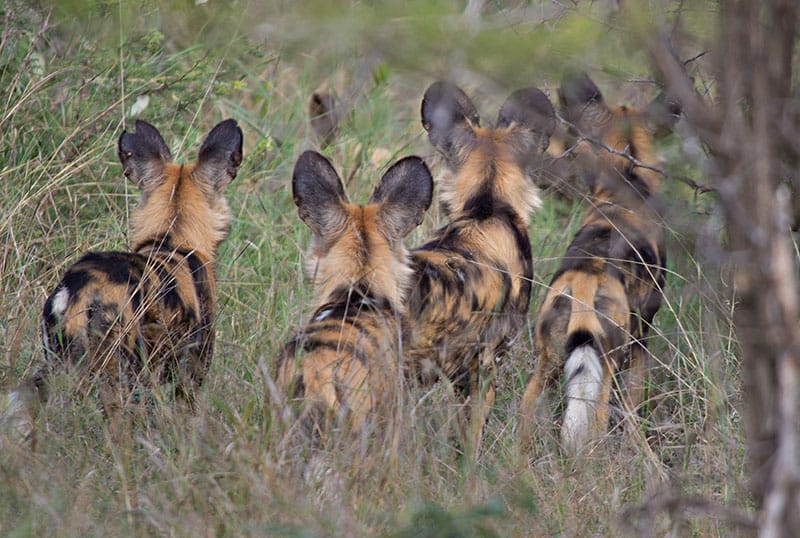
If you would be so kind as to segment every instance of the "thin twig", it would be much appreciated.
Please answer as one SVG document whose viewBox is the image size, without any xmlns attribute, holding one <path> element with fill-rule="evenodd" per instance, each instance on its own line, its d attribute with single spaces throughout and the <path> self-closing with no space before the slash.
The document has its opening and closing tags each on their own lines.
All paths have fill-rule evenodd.
<svg viewBox="0 0 800 538">
<path fill-rule="evenodd" d="M 653 64 L 666 86 L 668 93 L 679 102 L 689 123 L 693 125 L 701 137 L 715 152 L 719 153 L 720 149 L 719 133 L 721 132 L 723 121 L 719 110 L 709 105 L 698 93 L 691 78 L 685 70 L 686 62 L 680 63 L 662 38 L 651 41 L 649 52 Z"/>
<path fill-rule="evenodd" d="M 580 144 L 585 141 L 614 155 L 622 157 L 628 160 L 635 166 L 653 171 L 667 178 L 679 181 L 689 186 L 694 189 L 696 194 L 701 194 L 709 192 L 717 192 L 717 188 L 699 183 L 687 176 L 672 174 L 658 167 L 646 164 L 635 157 L 631 154 L 628 148 L 623 151 L 616 150 L 596 139 L 584 134 L 573 124 L 557 114 L 558 119 L 564 124 L 578 133 L 578 137 L 573 145 L 568 148 L 560 155 L 555 159 L 561 159 L 566 157 L 573 153 Z"/>
<path fill-rule="evenodd" d="M 707 51 L 703 51 L 688 59 L 683 61 L 682 63 L 684 67 L 693 62 L 708 54 L 710 51 L 705 50 Z"/>
</svg>

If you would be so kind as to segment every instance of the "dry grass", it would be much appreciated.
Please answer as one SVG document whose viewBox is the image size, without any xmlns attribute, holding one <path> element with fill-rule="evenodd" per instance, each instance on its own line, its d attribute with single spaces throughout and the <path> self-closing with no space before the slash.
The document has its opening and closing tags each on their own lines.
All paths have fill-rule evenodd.
<svg viewBox="0 0 800 538">
<path fill-rule="evenodd" d="M 497 401 L 478 461 L 465 461 L 458 448 L 457 401 L 448 385 L 404 391 L 387 424 L 356 439 L 335 435 L 313 448 L 294 422 L 283 422 L 269 391 L 272 361 L 287 338 L 306 322 L 309 288 L 300 271 L 308 237 L 296 214 L 289 190 L 291 168 L 300 150 L 313 145 L 305 116 L 307 97 L 324 82 L 314 76 L 314 60 L 248 51 L 208 51 L 161 42 L 155 55 L 145 39 L 90 53 L 88 42 L 43 29 L 44 17 L 33 10 L 17 10 L 9 26 L 0 79 L 5 110 L 0 116 L 0 275 L 0 379 L 7 390 L 31 373 L 41 359 L 37 320 L 45 297 L 67 266 L 86 250 L 124 248 L 128 209 L 135 201 L 135 188 L 124 180 L 113 148 L 123 120 L 137 96 L 149 95 L 149 105 L 140 115 L 158 126 L 178 157 L 194 154 L 199 135 L 222 117 L 234 115 L 246 129 L 245 162 L 228 195 L 235 217 L 233 230 L 220 255 L 218 348 L 195 415 L 187 415 L 155 391 L 147 413 L 128 416 L 128 435 L 112 442 L 96 400 L 75 398 L 69 374 L 55 377 L 54 403 L 41 410 L 37 451 L 6 443 L 0 450 L 0 534 L 11 536 L 65 535 L 490 536 L 567 536 L 668 535 L 730 536 L 748 529 L 731 523 L 747 506 L 736 341 L 731 322 L 731 301 L 707 243 L 716 244 L 712 219 L 697 209 L 684 187 L 669 184 L 670 276 L 649 346 L 658 362 L 637 434 L 629 439 L 617 430 L 578 462 L 560 457 L 552 427 L 542 427 L 531 451 L 520 453 L 516 436 L 516 407 L 530 371 L 532 314 L 526 334 L 500 372 Z M 325 151 L 351 180 L 346 190 L 360 201 L 388 163 L 409 153 L 432 156 L 417 119 L 419 94 L 429 74 L 399 75 L 384 72 L 363 86 L 340 140 Z M 549 197 L 530 228 L 535 261 L 534 312 L 582 214 L 584 206 Z M 682 174 L 689 161 L 677 135 L 663 149 Z M 416 245 L 440 221 L 434 208 L 408 242 Z M 58 56 L 37 73 L 37 56 L 58 49 Z M 11 41 L 29 46 L 10 55 Z"/>
</svg>

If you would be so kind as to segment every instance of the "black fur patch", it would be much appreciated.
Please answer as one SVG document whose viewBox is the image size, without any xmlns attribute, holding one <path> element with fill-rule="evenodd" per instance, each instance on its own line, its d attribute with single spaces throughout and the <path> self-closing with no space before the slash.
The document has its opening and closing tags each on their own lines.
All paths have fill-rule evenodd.
<svg viewBox="0 0 800 538">
<path fill-rule="evenodd" d="M 464 208 L 465 213 L 470 217 L 479 221 L 484 220 L 492 216 L 494 212 L 494 199 L 488 186 L 486 184 L 480 191 L 466 201 Z"/>
<path fill-rule="evenodd" d="M 625 174 L 625 179 L 629 186 L 633 188 L 636 192 L 642 199 L 646 199 L 650 197 L 651 191 L 647 183 L 640 178 L 639 175 L 631 171 Z"/>
<path fill-rule="evenodd" d="M 599 345 L 595 337 L 588 331 L 580 329 L 569 335 L 565 345 L 565 350 L 567 354 L 571 353 L 577 348 L 583 346 L 591 346 L 597 350 Z"/>
<path fill-rule="evenodd" d="M 93 279 L 89 271 L 80 269 L 76 269 L 74 270 L 69 270 L 64 276 L 58 289 L 66 288 L 71 296 L 73 296 L 89 282 Z"/>
<path fill-rule="evenodd" d="M 493 216 L 495 212 L 496 201 L 493 192 L 495 181 L 496 168 L 494 160 L 490 160 L 482 181 L 479 190 L 468 199 L 464 205 L 464 211 L 466 216 L 481 221 Z"/>
<path fill-rule="evenodd" d="M 107 275 L 109 282 L 113 284 L 126 284 L 129 280 L 131 276 L 131 269 L 130 265 L 125 257 L 115 255 L 114 253 L 89 253 L 82 258 L 81 262 L 92 265 L 100 271 Z"/>
<path fill-rule="evenodd" d="M 471 305 L 471 311 L 474 312 L 478 312 L 482 310 L 483 310 L 483 308 L 477 296 L 478 295 L 472 294 Z"/>
<path fill-rule="evenodd" d="M 436 278 L 438 272 L 426 262 L 420 262 L 415 269 L 416 274 L 419 275 L 416 285 L 418 292 L 421 297 L 427 297 L 431 291 L 431 280 Z"/>
<path fill-rule="evenodd" d="M 538 330 L 541 334 L 546 335 L 550 335 L 553 330 L 553 326 L 557 320 L 559 316 L 559 311 L 552 309 L 546 312 L 541 313 L 537 322 L 538 324 Z"/>
<path fill-rule="evenodd" d="M 134 245 L 133 250 L 137 252 L 140 252 L 146 249 L 151 248 L 157 251 L 172 251 L 171 239 L 168 233 L 144 241 L 138 244 Z"/>
<path fill-rule="evenodd" d="M 212 298 L 210 295 L 211 289 L 209 285 L 209 273 L 205 264 L 195 254 L 190 254 L 185 257 L 188 262 L 195 286 L 195 290 L 202 313 L 201 318 L 201 329 L 204 335 L 212 332 L 213 321 L 210 310 L 205 306 L 211 304 Z M 204 354 L 210 359 L 214 349 L 203 349 Z M 213 348 L 213 342 L 208 345 Z"/>
<path fill-rule="evenodd" d="M 500 272 L 502 279 L 502 284 L 503 288 L 502 293 L 502 299 L 499 304 L 493 306 L 496 313 L 501 313 L 505 312 L 510 299 L 512 282 L 511 281 L 511 277 L 507 269 L 503 267 L 499 267 L 496 269 Z"/>
<path fill-rule="evenodd" d="M 46 300 L 43 309 L 43 319 L 46 324 L 51 324 L 54 320 L 52 309 L 52 305 L 55 294 L 51 294 Z"/>
<path fill-rule="evenodd" d="M 553 283 L 564 274 L 569 271 L 574 271 L 581 272 L 592 275 L 602 274 L 605 269 L 604 265 L 595 263 L 597 258 L 582 256 L 575 257 L 571 256 L 565 256 L 562 260 L 561 266 L 559 268 L 554 274 L 551 283 Z"/>
<path fill-rule="evenodd" d="M 530 240 L 527 230 L 523 226 L 519 217 L 510 205 L 502 203 L 496 203 L 494 207 L 494 216 L 499 219 L 507 223 L 514 236 L 516 246 L 522 260 L 527 264 L 528 260 L 532 260 L 532 256 Z M 527 277 L 532 278 L 532 274 L 528 274 Z M 532 273 L 532 261 L 530 267 Z"/>
<path fill-rule="evenodd" d="M 551 310 L 559 311 L 571 308 L 571 303 L 572 299 L 568 295 L 560 294 L 553 299 L 552 303 Z"/>
<path fill-rule="evenodd" d="M 302 350 L 307 353 L 320 349 L 325 349 L 336 352 L 341 357 L 350 356 L 355 357 L 360 363 L 366 367 L 368 363 L 368 357 L 360 347 L 356 347 L 349 343 L 344 342 L 319 340 L 312 338 L 304 337 L 302 341 Z"/>
<path fill-rule="evenodd" d="M 370 290 L 363 286 L 350 287 L 344 286 L 331 293 L 330 301 L 316 310 L 313 318 L 315 318 L 324 310 L 331 310 L 331 313 L 326 317 L 334 319 L 344 319 L 349 318 L 367 310 L 384 314 L 394 312 L 391 303 L 386 297 L 375 294 Z"/>
<path fill-rule="evenodd" d="M 654 268 L 660 266 L 659 259 L 654 250 L 648 245 L 641 245 L 636 251 L 632 251 L 631 253 L 630 259 L 635 260 L 639 259 L 643 264 Z M 644 272 L 646 275 L 648 272 L 648 267 L 641 267 L 640 271 Z"/>
<path fill-rule="evenodd" d="M 159 296 L 167 308 L 175 310 L 183 311 L 185 306 L 179 290 L 174 276 L 170 274 L 162 275 L 161 286 L 159 292 Z"/>
</svg>

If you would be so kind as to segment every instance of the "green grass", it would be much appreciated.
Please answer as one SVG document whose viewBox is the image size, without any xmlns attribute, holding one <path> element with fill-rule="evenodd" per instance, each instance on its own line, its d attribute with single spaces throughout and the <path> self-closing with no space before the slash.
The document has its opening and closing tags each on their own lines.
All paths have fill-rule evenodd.
<svg viewBox="0 0 800 538">
<path fill-rule="evenodd" d="M 96 401 L 72 396 L 69 374 L 55 378 L 56 403 L 41 411 L 37 451 L 6 444 L 0 450 L 0 534 L 8 536 L 72 535 L 441 536 L 616 536 L 624 530 L 661 535 L 677 527 L 682 535 L 729 536 L 738 530 L 704 513 L 648 509 L 664 491 L 695 496 L 746 510 L 747 505 L 739 377 L 730 301 L 699 230 L 709 229 L 706 199 L 698 205 L 680 184 L 668 182 L 670 274 L 649 346 L 657 360 L 642 426 L 648 442 L 626 443 L 616 431 L 582 463 L 562 458 L 556 448 L 553 428 L 542 427 L 531 453 L 520 453 L 516 443 L 516 409 L 531 369 L 531 334 L 546 285 L 582 216 L 585 205 L 548 196 L 530 227 L 536 274 L 528 329 L 498 374 L 498 401 L 488 423 L 483 450 L 476 462 L 465 461 L 456 448 L 457 402 L 449 387 L 415 388 L 402 397 L 388 431 L 358 440 L 335 436 L 314 450 L 280 418 L 267 390 L 275 359 L 283 343 L 307 320 L 310 289 L 301 269 L 310 234 L 297 217 L 289 186 L 295 157 L 315 144 L 306 119 L 307 98 L 320 87 L 358 88 L 354 109 L 339 139 L 324 151 L 347 178 L 350 199 L 363 202 L 386 167 L 399 157 L 413 153 L 434 157 L 418 119 L 419 100 L 437 67 L 413 68 L 389 55 L 351 85 L 338 83 L 365 66 L 361 59 L 343 55 L 332 70 L 324 43 L 319 61 L 299 52 L 296 41 L 270 49 L 236 32 L 220 39 L 218 27 L 207 46 L 192 45 L 212 15 L 185 19 L 183 31 L 170 35 L 150 20 L 159 13 L 180 23 L 180 13 L 146 2 L 146 22 L 120 38 L 92 30 L 117 20 L 130 5 L 105 3 L 101 20 L 62 19 L 42 33 L 44 13 L 31 8 L 13 10 L 7 43 L 0 53 L 0 92 L 5 107 L 0 116 L 0 312 L 0 385 L 7 390 L 34 371 L 42 357 L 38 332 L 40 307 L 64 270 L 88 249 L 124 249 L 127 237 L 127 215 L 138 194 L 121 174 L 115 143 L 139 96 L 150 100 L 139 116 L 158 126 L 178 159 L 193 160 L 202 136 L 222 117 L 235 117 L 245 129 L 245 161 L 227 196 L 234 213 L 232 232 L 220 252 L 216 354 L 195 415 L 187 415 L 159 398 L 146 416 L 131 417 L 130 435 L 112 442 Z M 672 171 L 697 174 L 676 135 L 663 143 Z M 476 104 L 490 119 L 505 95 L 485 83 Z M 540 74 L 531 71 L 526 84 L 553 87 L 567 60 Z M 442 219 L 434 206 L 407 244 L 419 244 Z M 505 55 L 497 73 L 507 72 L 512 58 Z"/>
</svg>

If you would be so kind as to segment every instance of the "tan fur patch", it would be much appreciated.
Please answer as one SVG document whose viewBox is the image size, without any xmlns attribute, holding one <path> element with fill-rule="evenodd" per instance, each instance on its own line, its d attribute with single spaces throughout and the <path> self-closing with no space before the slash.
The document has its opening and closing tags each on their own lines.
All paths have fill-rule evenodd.
<svg viewBox="0 0 800 538">
<path fill-rule="evenodd" d="M 171 244 L 175 248 L 194 252 L 206 261 L 211 261 L 215 254 L 218 246 L 226 237 L 230 226 L 230 212 L 227 202 L 222 194 L 206 184 L 198 181 L 193 177 L 195 166 L 168 163 L 165 168 L 163 182 L 145 196 L 144 203 L 138 205 L 131 213 L 131 238 L 134 248 L 146 241 L 169 233 L 171 237 Z"/>
</svg>

